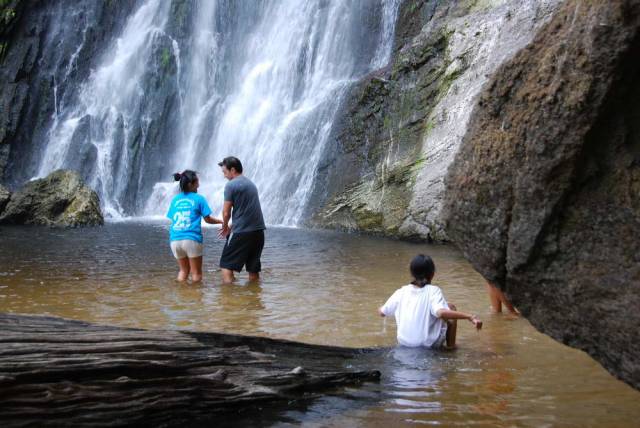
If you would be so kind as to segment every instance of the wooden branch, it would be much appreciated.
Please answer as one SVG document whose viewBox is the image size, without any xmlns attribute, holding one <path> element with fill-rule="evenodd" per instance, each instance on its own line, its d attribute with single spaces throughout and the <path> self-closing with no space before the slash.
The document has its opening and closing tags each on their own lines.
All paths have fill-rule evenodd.
<svg viewBox="0 0 640 428">
<path fill-rule="evenodd" d="M 343 348 L 310 345 L 273 339 L 213 333 L 199 333 L 172 331 L 154 331 L 103 326 L 51 317 L 0 314 L 0 426 L 103 426 L 175 424 L 208 419 L 221 414 L 314 397 L 313 393 L 331 390 L 337 387 L 379 380 L 379 371 L 345 371 L 345 363 L 362 351 Z"/>
</svg>

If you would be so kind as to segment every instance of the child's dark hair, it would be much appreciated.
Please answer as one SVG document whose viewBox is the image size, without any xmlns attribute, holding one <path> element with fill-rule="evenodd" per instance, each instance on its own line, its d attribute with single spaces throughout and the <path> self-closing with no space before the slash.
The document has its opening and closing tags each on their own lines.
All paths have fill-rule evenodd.
<svg viewBox="0 0 640 428">
<path fill-rule="evenodd" d="M 173 174 L 174 181 L 179 181 L 180 190 L 185 193 L 190 192 L 191 183 L 195 182 L 198 178 L 196 172 L 191 170 L 186 170 L 181 173 L 177 173 Z"/>
<path fill-rule="evenodd" d="M 413 284 L 421 288 L 430 283 L 431 280 L 435 272 L 435 266 L 433 261 L 431 257 L 420 254 L 413 258 L 410 264 L 410 272 L 414 279 Z"/>
</svg>

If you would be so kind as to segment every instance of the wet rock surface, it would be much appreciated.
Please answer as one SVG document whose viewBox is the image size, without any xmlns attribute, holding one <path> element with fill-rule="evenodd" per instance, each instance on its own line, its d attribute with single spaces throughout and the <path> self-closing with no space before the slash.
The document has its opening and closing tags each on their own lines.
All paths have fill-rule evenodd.
<svg viewBox="0 0 640 428">
<path fill-rule="evenodd" d="M 409 0 L 402 3 L 398 15 L 394 54 L 389 66 L 364 79 L 344 105 L 334 132 L 334 142 L 318 175 L 318 187 L 312 200 L 318 201 L 312 223 L 319 226 L 370 232 L 407 239 L 441 241 L 448 240 L 441 213 L 444 190 L 444 177 L 465 132 L 474 99 L 492 72 L 528 42 L 557 6 L 557 1 L 516 1 L 472 2 Z"/>
<path fill-rule="evenodd" d="M 5 187 L 1 185 L 0 186 L 0 215 L 1 215 L 5 207 L 9 201 L 11 194 L 9 190 Z"/>
<path fill-rule="evenodd" d="M 446 213 L 448 233 L 482 275 L 500 286 L 536 328 L 560 341 L 589 353 L 614 375 L 640 389 L 640 306 L 640 124 L 640 62 L 640 1 L 585 2 L 569 0 L 530 44 L 499 70 L 479 100 L 466 137 L 447 178 Z"/>
<path fill-rule="evenodd" d="M 102 225 L 104 221 L 96 192 L 85 185 L 77 173 L 66 170 L 58 170 L 45 178 L 32 181 L 28 183 L 20 190 L 12 194 L 3 211 L 0 210 L 0 224 L 16 224 L 62 226 L 87 226 Z"/>
<path fill-rule="evenodd" d="M 30 178 L 39 160 L 32 155 L 41 153 L 34 147 L 47 138 L 50 120 L 56 117 L 62 106 L 74 100 L 81 88 L 80 83 L 90 74 L 112 37 L 125 22 L 125 18 L 138 2 L 134 0 L 112 1 L 80 0 L 71 4 L 63 2 L 42 2 L 34 0 L 9 0 L 0 6 L 0 68 L 0 154 L 0 179 L 15 185 L 22 183 Z"/>
</svg>

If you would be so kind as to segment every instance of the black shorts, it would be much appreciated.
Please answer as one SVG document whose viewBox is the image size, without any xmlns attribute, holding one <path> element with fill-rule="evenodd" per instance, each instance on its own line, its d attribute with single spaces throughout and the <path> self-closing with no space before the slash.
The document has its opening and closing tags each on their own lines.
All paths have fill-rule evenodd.
<svg viewBox="0 0 640 428">
<path fill-rule="evenodd" d="M 264 244 L 264 230 L 239 233 L 233 233 L 228 237 L 221 256 L 220 263 L 220 267 L 240 272 L 245 264 L 247 272 L 253 273 L 257 273 L 261 271 L 261 263 L 260 259 Z"/>
</svg>

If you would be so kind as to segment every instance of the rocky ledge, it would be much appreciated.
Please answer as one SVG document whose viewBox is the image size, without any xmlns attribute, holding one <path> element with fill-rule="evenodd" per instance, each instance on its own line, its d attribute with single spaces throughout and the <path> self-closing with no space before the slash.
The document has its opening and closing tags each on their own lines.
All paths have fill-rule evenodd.
<svg viewBox="0 0 640 428">
<path fill-rule="evenodd" d="M 479 100 L 467 133 L 447 179 L 445 211 L 448 233 L 482 275 L 500 286 L 535 327 L 560 341 L 589 353 L 613 374 L 640 390 L 640 264 L 640 103 L 640 1 L 591 2 L 568 0 L 528 47 L 499 69 Z"/>
<path fill-rule="evenodd" d="M 58 170 L 44 178 L 29 182 L 18 192 L 11 194 L 7 191 L 0 188 L 0 224 L 22 224 L 56 226 L 87 226 L 102 225 L 104 221 L 100 208 L 98 196 L 95 191 L 85 185 L 79 175 L 75 172 L 67 170 Z M 6 201 L 3 211 L 3 200 Z"/>
</svg>

